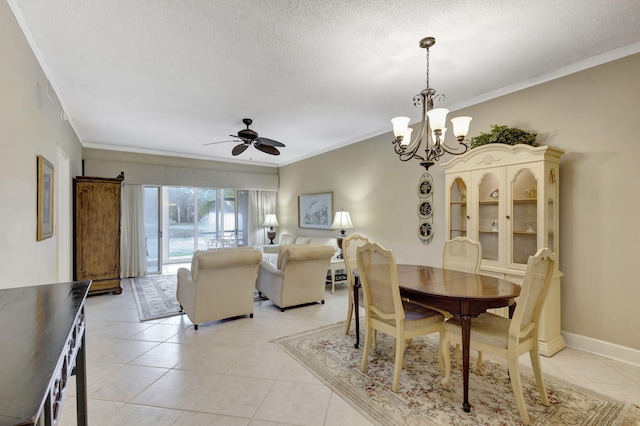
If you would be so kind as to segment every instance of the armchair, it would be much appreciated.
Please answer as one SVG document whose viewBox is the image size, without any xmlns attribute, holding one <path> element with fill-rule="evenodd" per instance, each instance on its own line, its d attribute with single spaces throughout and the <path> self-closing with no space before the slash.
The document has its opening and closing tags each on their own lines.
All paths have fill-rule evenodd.
<svg viewBox="0 0 640 426">
<path fill-rule="evenodd" d="M 190 270 L 185 268 L 180 268 L 177 273 L 177 300 L 197 330 L 200 323 L 249 314 L 253 318 L 254 291 L 258 270 L 258 266 L 262 258 L 260 250 L 242 249 L 225 249 L 209 251 L 196 251 L 193 256 Z"/>
<path fill-rule="evenodd" d="M 318 301 L 324 304 L 325 284 L 326 276 L 330 261 L 335 252 L 335 248 L 325 245 L 311 245 L 280 245 L 276 267 L 265 260 L 260 263 L 256 287 L 258 291 L 269 299 L 284 312 L 285 308 Z"/>
</svg>

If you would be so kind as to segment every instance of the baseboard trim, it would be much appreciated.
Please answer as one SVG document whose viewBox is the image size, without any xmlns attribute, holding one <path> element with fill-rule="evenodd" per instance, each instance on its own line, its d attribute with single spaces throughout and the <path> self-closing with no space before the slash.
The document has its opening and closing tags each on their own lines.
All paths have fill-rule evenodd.
<svg viewBox="0 0 640 426">
<path fill-rule="evenodd" d="M 565 340 L 567 346 L 587 352 L 624 362 L 640 367 L 640 350 L 635 349 L 596 339 L 563 331 L 562 334 Z"/>
</svg>

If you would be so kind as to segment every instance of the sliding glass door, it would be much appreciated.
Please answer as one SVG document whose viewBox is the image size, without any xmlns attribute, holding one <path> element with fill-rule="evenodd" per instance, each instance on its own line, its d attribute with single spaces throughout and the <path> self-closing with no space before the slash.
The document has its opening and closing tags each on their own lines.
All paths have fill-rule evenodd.
<svg viewBox="0 0 640 426">
<path fill-rule="evenodd" d="M 162 207 L 163 215 L 163 226 L 164 234 L 169 236 L 163 243 L 164 263 L 183 262 L 190 260 L 194 251 L 229 247 L 244 246 L 248 244 L 248 191 L 241 191 L 226 189 L 182 187 L 162 187 L 165 202 Z"/>
</svg>

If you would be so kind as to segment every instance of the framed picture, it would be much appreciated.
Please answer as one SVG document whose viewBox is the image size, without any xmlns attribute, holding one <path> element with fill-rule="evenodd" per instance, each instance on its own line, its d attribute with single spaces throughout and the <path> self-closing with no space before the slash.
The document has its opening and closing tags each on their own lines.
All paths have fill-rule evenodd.
<svg viewBox="0 0 640 426">
<path fill-rule="evenodd" d="M 331 192 L 326 193 L 303 195 L 299 195 L 299 228 L 330 229 L 332 223 L 333 213 L 333 193 Z"/>
<path fill-rule="evenodd" d="M 37 156 L 37 242 L 50 237 L 53 235 L 54 213 L 53 200 L 54 192 L 54 168 L 52 164 L 42 156 Z"/>
</svg>

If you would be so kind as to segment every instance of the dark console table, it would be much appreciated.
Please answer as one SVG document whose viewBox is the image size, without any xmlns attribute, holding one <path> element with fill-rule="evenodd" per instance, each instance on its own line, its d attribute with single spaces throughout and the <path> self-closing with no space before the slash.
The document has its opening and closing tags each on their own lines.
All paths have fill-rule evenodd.
<svg viewBox="0 0 640 426">
<path fill-rule="evenodd" d="M 87 424 L 85 337 L 85 324 L 84 305 L 91 281 L 78 281 L 65 283 L 6 289 L 0 289 L 0 426 L 29 425 L 42 424 L 46 426 L 56 424 L 61 413 L 62 404 L 70 377 L 75 373 L 77 394 L 77 425 L 82 426 Z"/>
</svg>

